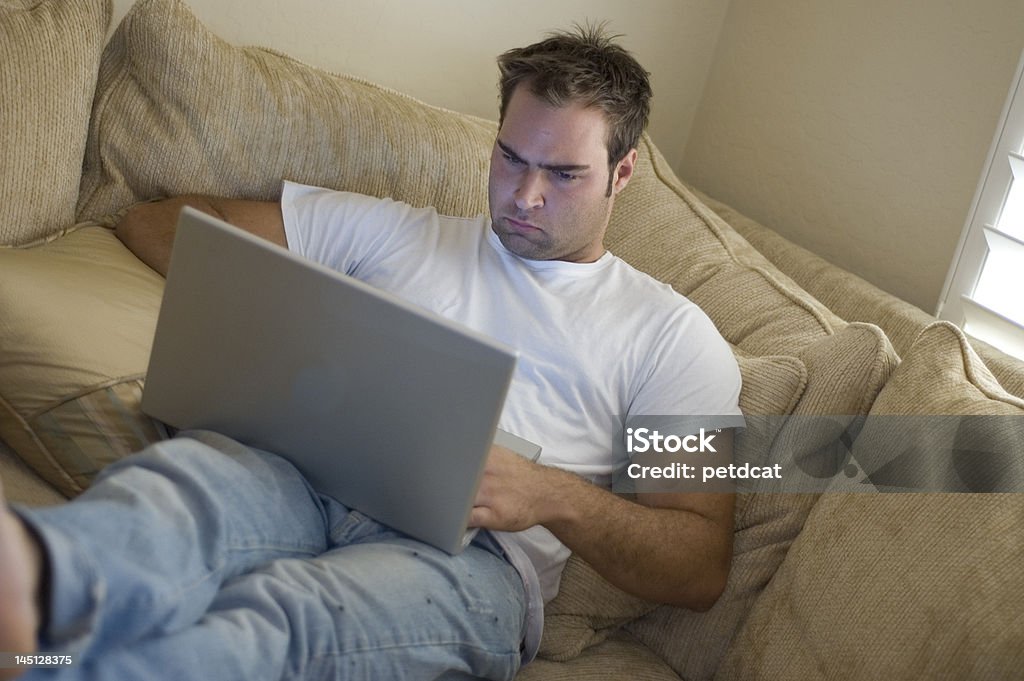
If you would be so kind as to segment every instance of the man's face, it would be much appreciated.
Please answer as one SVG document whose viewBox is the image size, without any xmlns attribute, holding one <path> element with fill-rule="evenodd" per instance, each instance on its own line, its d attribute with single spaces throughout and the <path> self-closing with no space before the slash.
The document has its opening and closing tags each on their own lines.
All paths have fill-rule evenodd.
<svg viewBox="0 0 1024 681">
<path fill-rule="evenodd" d="M 594 262 L 604 253 L 603 241 L 615 196 L 629 182 L 637 153 L 633 149 L 612 170 L 612 195 L 608 197 L 609 177 L 606 142 L 607 124 L 602 111 L 575 104 L 555 108 L 537 98 L 527 87 L 518 86 L 511 97 L 492 152 L 489 180 L 489 199 L 493 230 L 508 250 L 524 258 L 539 260 L 563 260 L 573 262 Z"/>
</svg>

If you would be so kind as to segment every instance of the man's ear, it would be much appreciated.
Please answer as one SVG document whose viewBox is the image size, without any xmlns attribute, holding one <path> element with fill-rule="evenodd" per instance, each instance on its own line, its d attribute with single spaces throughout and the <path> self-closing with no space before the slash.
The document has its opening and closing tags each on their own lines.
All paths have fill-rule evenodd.
<svg viewBox="0 0 1024 681">
<path fill-rule="evenodd" d="M 636 165 L 638 154 L 637 150 L 633 148 L 619 161 L 614 170 L 612 178 L 612 188 L 613 194 L 617 194 L 626 186 L 633 175 Z"/>
</svg>

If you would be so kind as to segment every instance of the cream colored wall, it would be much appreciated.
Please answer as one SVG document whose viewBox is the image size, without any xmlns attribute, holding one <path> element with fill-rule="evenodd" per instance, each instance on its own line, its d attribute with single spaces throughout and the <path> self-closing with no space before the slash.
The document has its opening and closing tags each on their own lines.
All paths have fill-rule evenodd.
<svg viewBox="0 0 1024 681">
<path fill-rule="evenodd" d="M 608 20 L 613 31 L 624 35 L 623 44 L 633 51 L 651 73 L 655 93 L 650 132 L 671 163 L 679 162 L 728 5 L 722 0 L 635 0 L 629 4 L 616 0 L 520 0 L 514 3 L 489 0 L 186 0 L 197 16 L 217 34 L 235 44 L 253 44 L 275 48 L 307 62 L 334 71 L 353 74 L 397 89 L 436 105 L 495 120 L 497 105 L 495 56 L 503 50 L 537 41 L 549 30 L 588 20 Z M 115 0 L 114 26 L 133 3 L 129 0 Z"/>
<path fill-rule="evenodd" d="M 683 178 L 837 264 L 932 313 L 935 309 L 1024 41 L 1024 2 L 1001 0 L 732 0 L 709 78 L 682 160 L 675 168 Z"/>
</svg>

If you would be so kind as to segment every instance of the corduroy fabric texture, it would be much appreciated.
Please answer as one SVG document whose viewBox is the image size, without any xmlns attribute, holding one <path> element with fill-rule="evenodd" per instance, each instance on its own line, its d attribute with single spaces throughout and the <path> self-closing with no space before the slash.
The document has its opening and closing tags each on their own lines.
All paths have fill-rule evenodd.
<svg viewBox="0 0 1024 681">
<path fill-rule="evenodd" d="M 519 681 L 593 681 L 597 680 L 620 681 L 681 681 L 667 664 L 630 636 L 622 632 L 616 632 L 600 645 L 585 650 L 578 657 L 566 662 L 557 662 L 541 659 L 536 660 L 522 670 L 515 678 Z"/>
<path fill-rule="evenodd" d="M 111 0 L 50 0 L 22 1 L 0 0 L 0 219 L 0 245 L 19 245 L 43 238 L 73 224 L 90 110 L 96 81 L 100 54 L 112 11 Z"/>
<path fill-rule="evenodd" d="M 927 415 L 958 414 L 983 415 L 1024 415 L 1024 400 L 1005 391 L 970 344 L 963 331 L 949 322 L 938 321 L 925 328 L 906 354 L 903 361 L 874 405 L 871 413 L 884 414 Z"/>
<path fill-rule="evenodd" d="M 819 500 L 781 568 L 756 604 L 716 676 L 716 681 L 798 679 L 946 681 L 992 681 L 1020 679 L 1024 661 L 1024 532 L 1024 496 L 1017 494 L 827 494 Z"/>
<path fill-rule="evenodd" d="M 1024 519 L 1024 495 L 1014 494 L 831 493 L 821 497 L 778 573 L 756 604 L 715 679 L 837 678 L 852 679 L 1016 679 L 1024 662 L 1024 578 L 1020 569 L 1024 555 L 1024 536 L 1018 531 Z M 1024 414 L 1024 403 L 1001 389 L 959 329 L 946 322 L 936 322 L 922 331 L 873 404 L 867 424 L 854 443 L 855 458 L 866 441 L 877 447 L 886 437 L 873 437 L 872 430 L 896 425 L 892 440 L 902 449 L 899 424 L 892 416 L 965 414 L 1013 417 L 1004 422 L 1016 440 L 1003 454 L 1019 460 L 1022 450 L 1019 424 Z M 929 469 L 940 462 L 921 461 Z"/>
<path fill-rule="evenodd" d="M 738 487 L 733 563 L 727 586 L 719 601 L 705 614 L 663 605 L 625 628 L 669 663 L 679 676 L 687 680 L 710 679 L 729 650 L 735 634 L 784 559 L 818 498 L 816 493 L 799 494 Z M 895 366 L 896 358 L 889 343 L 877 327 L 865 324 L 851 324 L 807 346 L 797 357 L 807 368 L 807 385 L 791 414 L 837 416 L 834 429 L 800 427 L 801 420 L 788 420 L 772 443 L 770 452 L 763 459 L 766 464 L 782 463 L 784 479 L 792 472 L 785 467 L 795 461 L 806 461 L 819 451 L 827 451 L 843 434 L 846 424 L 854 415 L 866 413 Z"/>
<path fill-rule="evenodd" d="M 873 405 L 853 444 L 852 457 L 861 471 L 860 479 L 890 491 L 1008 492 L 1024 490 L 1024 401 L 1004 391 L 969 343 L 961 329 L 942 320 L 925 328 Z"/>
<path fill-rule="evenodd" d="M 559 594 L 545 607 L 545 632 L 539 653 L 541 658 L 557 661 L 572 660 L 584 650 L 602 641 L 625 623 L 653 610 L 657 605 L 624 593 L 607 582 L 582 560 L 573 555 L 566 566 Z M 768 414 L 783 415 L 791 412 L 803 393 L 807 378 L 803 363 L 794 357 L 746 357 L 740 353 L 738 360 L 743 380 L 739 404 L 745 414 Z M 745 438 L 737 440 L 737 449 L 746 446 L 769 447 L 775 433 L 745 434 Z M 752 458 L 753 454 L 743 453 L 739 458 Z"/>
<path fill-rule="evenodd" d="M 282 179 L 397 199 L 416 205 L 434 205 L 442 214 L 466 216 L 486 211 L 486 176 L 496 124 L 429 106 L 411 98 L 359 79 L 328 73 L 269 50 L 233 47 L 209 32 L 179 0 L 142 0 L 126 15 L 104 51 L 87 147 L 78 218 L 106 220 L 129 204 L 146 199 L 191 193 L 269 200 L 279 198 Z"/>
<path fill-rule="evenodd" d="M 108 229 L 87 225 L 54 241 L 31 247 L 0 250 L 0 408 L 0 435 L 37 473 L 68 497 L 82 491 L 101 466 L 156 439 L 158 433 L 152 421 L 139 412 L 142 378 L 147 366 L 164 280 L 134 257 Z"/>
<path fill-rule="evenodd" d="M 673 174 L 657 148 L 645 137 L 641 142 L 637 170 L 627 189 L 618 197 L 606 240 L 608 249 L 634 266 L 669 284 L 703 308 L 727 340 L 749 355 L 794 355 L 807 346 L 839 329 L 846 323 L 790 281 L 741 236 L 704 205 Z"/>
</svg>

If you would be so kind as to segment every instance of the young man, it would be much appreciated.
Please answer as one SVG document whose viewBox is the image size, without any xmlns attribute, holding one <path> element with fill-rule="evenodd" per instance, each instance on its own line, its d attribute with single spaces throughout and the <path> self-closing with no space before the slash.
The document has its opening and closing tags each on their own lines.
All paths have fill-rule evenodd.
<svg viewBox="0 0 1024 681">
<path fill-rule="evenodd" d="M 519 348 L 521 357 L 500 422 L 503 428 L 543 444 L 544 454 L 538 465 L 496 446 L 491 452 L 469 525 L 487 529 L 462 554 L 453 557 L 425 546 L 315 493 L 291 466 L 271 453 L 253 451 L 214 433 L 187 433 L 110 467 L 79 500 L 54 509 L 7 512 L 0 523 L 0 652 L 44 651 L 70 655 L 77 664 L 54 671 L 57 678 L 360 678 L 511 677 L 538 649 L 543 604 L 557 593 L 560 572 L 570 552 L 576 552 L 612 583 L 643 598 L 695 609 L 710 608 L 724 588 L 731 556 L 733 499 L 729 494 L 646 493 L 630 501 L 607 490 L 612 473 L 627 461 L 615 438 L 630 415 L 717 415 L 713 428 L 738 425 L 739 372 L 729 349 L 706 316 L 685 299 L 606 252 L 603 242 L 614 202 L 635 172 L 638 139 L 646 123 L 650 91 L 646 74 L 631 56 L 595 30 L 557 36 L 501 56 L 501 116 L 489 176 L 490 219 L 455 220 L 393 202 L 286 183 L 280 204 L 188 196 L 136 207 L 117 231 L 138 257 L 165 273 L 177 211 L 186 202 Z M 732 447 L 727 430 L 716 441 L 720 453 Z"/>
</svg>

